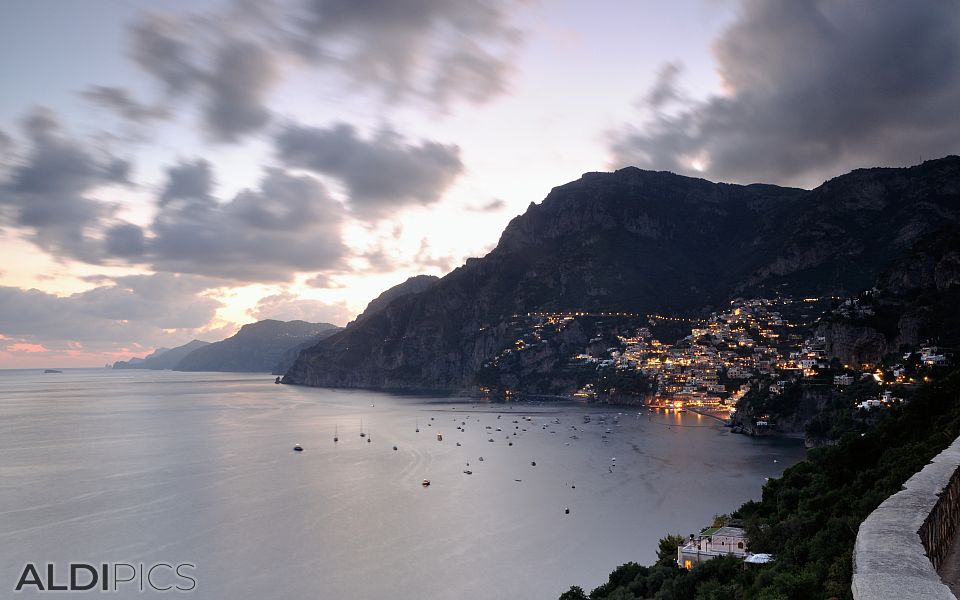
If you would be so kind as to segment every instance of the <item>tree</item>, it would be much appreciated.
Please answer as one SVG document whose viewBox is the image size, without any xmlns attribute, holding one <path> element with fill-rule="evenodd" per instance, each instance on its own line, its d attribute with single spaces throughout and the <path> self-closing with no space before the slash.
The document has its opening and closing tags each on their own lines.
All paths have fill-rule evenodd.
<svg viewBox="0 0 960 600">
<path fill-rule="evenodd" d="M 677 548 L 684 543 L 686 538 L 677 534 L 670 534 L 659 540 L 657 554 L 659 564 L 669 563 L 675 560 L 677 555 Z"/>
</svg>

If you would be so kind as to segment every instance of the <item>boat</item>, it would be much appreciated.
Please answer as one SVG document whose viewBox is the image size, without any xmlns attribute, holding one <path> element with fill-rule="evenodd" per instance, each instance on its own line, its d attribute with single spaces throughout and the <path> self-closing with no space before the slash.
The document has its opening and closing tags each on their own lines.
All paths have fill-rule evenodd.
<svg viewBox="0 0 960 600">
<path fill-rule="evenodd" d="M 416 421 L 416 427 L 415 432 L 419 433 L 420 430 L 419 429 L 418 418 Z"/>
<path fill-rule="evenodd" d="M 481 455 L 478 460 L 482 462 L 483 460 L 484 462 L 484 458 Z"/>
<path fill-rule="evenodd" d="M 335 443 L 338 442 L 339 438 L 338 437 L 337 425 L 335 425 L 335 434 L 333 440 Z"/>
<path fill-rule="evenodd" d="M 299 444 L 295 444 L 293 448 L 293 450 L 297 452 L 301 452 L 303 451 L 303 447 Z"/>
<path fill-rule="evenodd" d="M 461 443 L 460 442 L 456 442 L 456 446 L 461 446 Z"/>
<path fill-rule="evenodd" d="M 425 487 L 432 485 L 429 479 L 423 479 L 422 482 L 422 486 Z"/>
<path fill-rule="evenodd" d="M 531 466 L 536 466 L 536 462 L 535 461 L 531 461 Z"/>
<path fill-rule="evenodd" d="M 281 377 L 279 376 L 277 376 L 275 380 L 275 384 L 280 384 L 281 382 Z"/>
<path fill-rule="evenodd" d="M 468 475 L 472 475 L 472 470 L 466 469 L 463 472 L 463 473 Z"/>
<path fill-rule="evenodd" d="M 51 374 L 55 374 L 62 373 L 62 371 L 61 370 L 53 369 L 46 369 L 45 368 L 44 373 Z"/>
<path fill-rule="evenodd" d="M 495 439 L 492 438 L 488 439 L 488 442 L 494 442 L 494 440 Z"/>
<path fill-rule="evenodd" d="M 443 440 L 442 434 L 438 433 L 436 437 L 438 442 Z"/>
<path fill-rule="evenodd" d="M 360 437 L 362 438 L 366 436 L 366 435 L 363 431 L 363 426 L 362 417 L 360 420 Z"/>
<path fill-rule="evenodd" d="M 394 452 L 395 451 L 399 450 L 398 449 L 398 448 L 395 444 L 393 447 Z"/>
<path fill-rule="evenodd" d="M 565 508 L 565 514 L 570 514 L 570 510 L 569 508 Z"/>
</svg>

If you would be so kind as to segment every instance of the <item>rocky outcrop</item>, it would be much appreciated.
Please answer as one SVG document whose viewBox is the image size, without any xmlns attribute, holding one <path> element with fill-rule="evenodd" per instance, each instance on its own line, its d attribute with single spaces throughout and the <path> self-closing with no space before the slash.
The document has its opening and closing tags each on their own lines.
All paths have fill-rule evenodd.
<svg viewBox="0 0 960 600">
<path fill-rule="evenodd" d="M 735 295 L 780 292 L 797 295 L 820 294 L 866 287 L 916 240 L 945 224 L 960 222 L 960 158 L 950 157 L 907 169 L 866 169 L 837 178 L 811 191 L 756 184 L 745 186 L 713 183 L 668 173 L 629 168 L 610 173 L 588 173 L 578 180 L 554 189 L 541 204 L 533 204 L 506 227 L 496 248 L 483 258 L 473 259 L 420 292 L 393 299 L 379 312 L 357 322 L 302 353 L 283 379 L 288 383 L 327 386 L 398 388 L 456 388 L 471 385 L 484 362 L 512 341 L 507 337 L 511 316 L 536 311 L 696 312 L 719 305 Z"/>
</svg>

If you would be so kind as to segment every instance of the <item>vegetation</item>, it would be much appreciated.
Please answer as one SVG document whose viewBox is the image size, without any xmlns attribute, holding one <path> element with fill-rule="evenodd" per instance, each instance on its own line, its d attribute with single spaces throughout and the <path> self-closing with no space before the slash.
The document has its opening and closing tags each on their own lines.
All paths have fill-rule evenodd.
<svg viewBox="0 0 960 600">
<path fill-rule="evenodd" d="M 669 536 L 660 541 L 657 563 L 649 567 L 627 562 L 612 572 L 607 582 L 587 594 L 576 585 L 562 595 L 561 600 L 617 600 L 654 598 L 660 600 L 788 600 L 814 598 L 850 599 L 851 556 L 859 524 L 886 498 L 900 489 L 901 484 L 960 435 L 960 369 L 944 378 L 921 387 L 909 405 L 891 410 L 871 431 L 846 434 L 837 446 L 811 450 L 806 460 L 786 470 L 781 478 L 766 483 L 760 501 L 748 502 L 730 516 L 745 523 L 753 552 L 775 553 L 776 561 L 765 565 L 746 565 L 734 557 L 714 559 L 687 572 L 673 564 L 677 539 Z"/>
</svg>

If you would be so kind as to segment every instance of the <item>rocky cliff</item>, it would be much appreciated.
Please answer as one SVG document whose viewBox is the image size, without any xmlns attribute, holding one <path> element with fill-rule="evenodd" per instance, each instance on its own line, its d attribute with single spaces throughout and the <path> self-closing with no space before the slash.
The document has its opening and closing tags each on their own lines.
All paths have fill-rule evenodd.
<svg viewBox="0 0 960 600">
<path fill-rule="evenodd" d="M 580 179 L 552 190 L 541 204 L 533 204 L 506 227 L 496 248 L 483 258 L 472 259 L 420 293 L 395 298 L 378 313 L 358 321 L 302 353 L 283 379 L 287 383 L 326 386 L 397 388 L 455 388 L 471 385 L 484 362 L 511 343 L 509 322 L 513 315 L 534 311 L 613 310 L 639 313 L 704 311 L 739 294 L 779 291 L 798 296 L 867 288 L 890 263 L 923 236 L 945 224 L 960 222 L 960 157 L 949 157 L 906 169 L 864 169 L 836 178 L 811 191 L 758 184 L 739 186 L 632 168 L 609 173 L 588 173 Z"/>
</svg>

